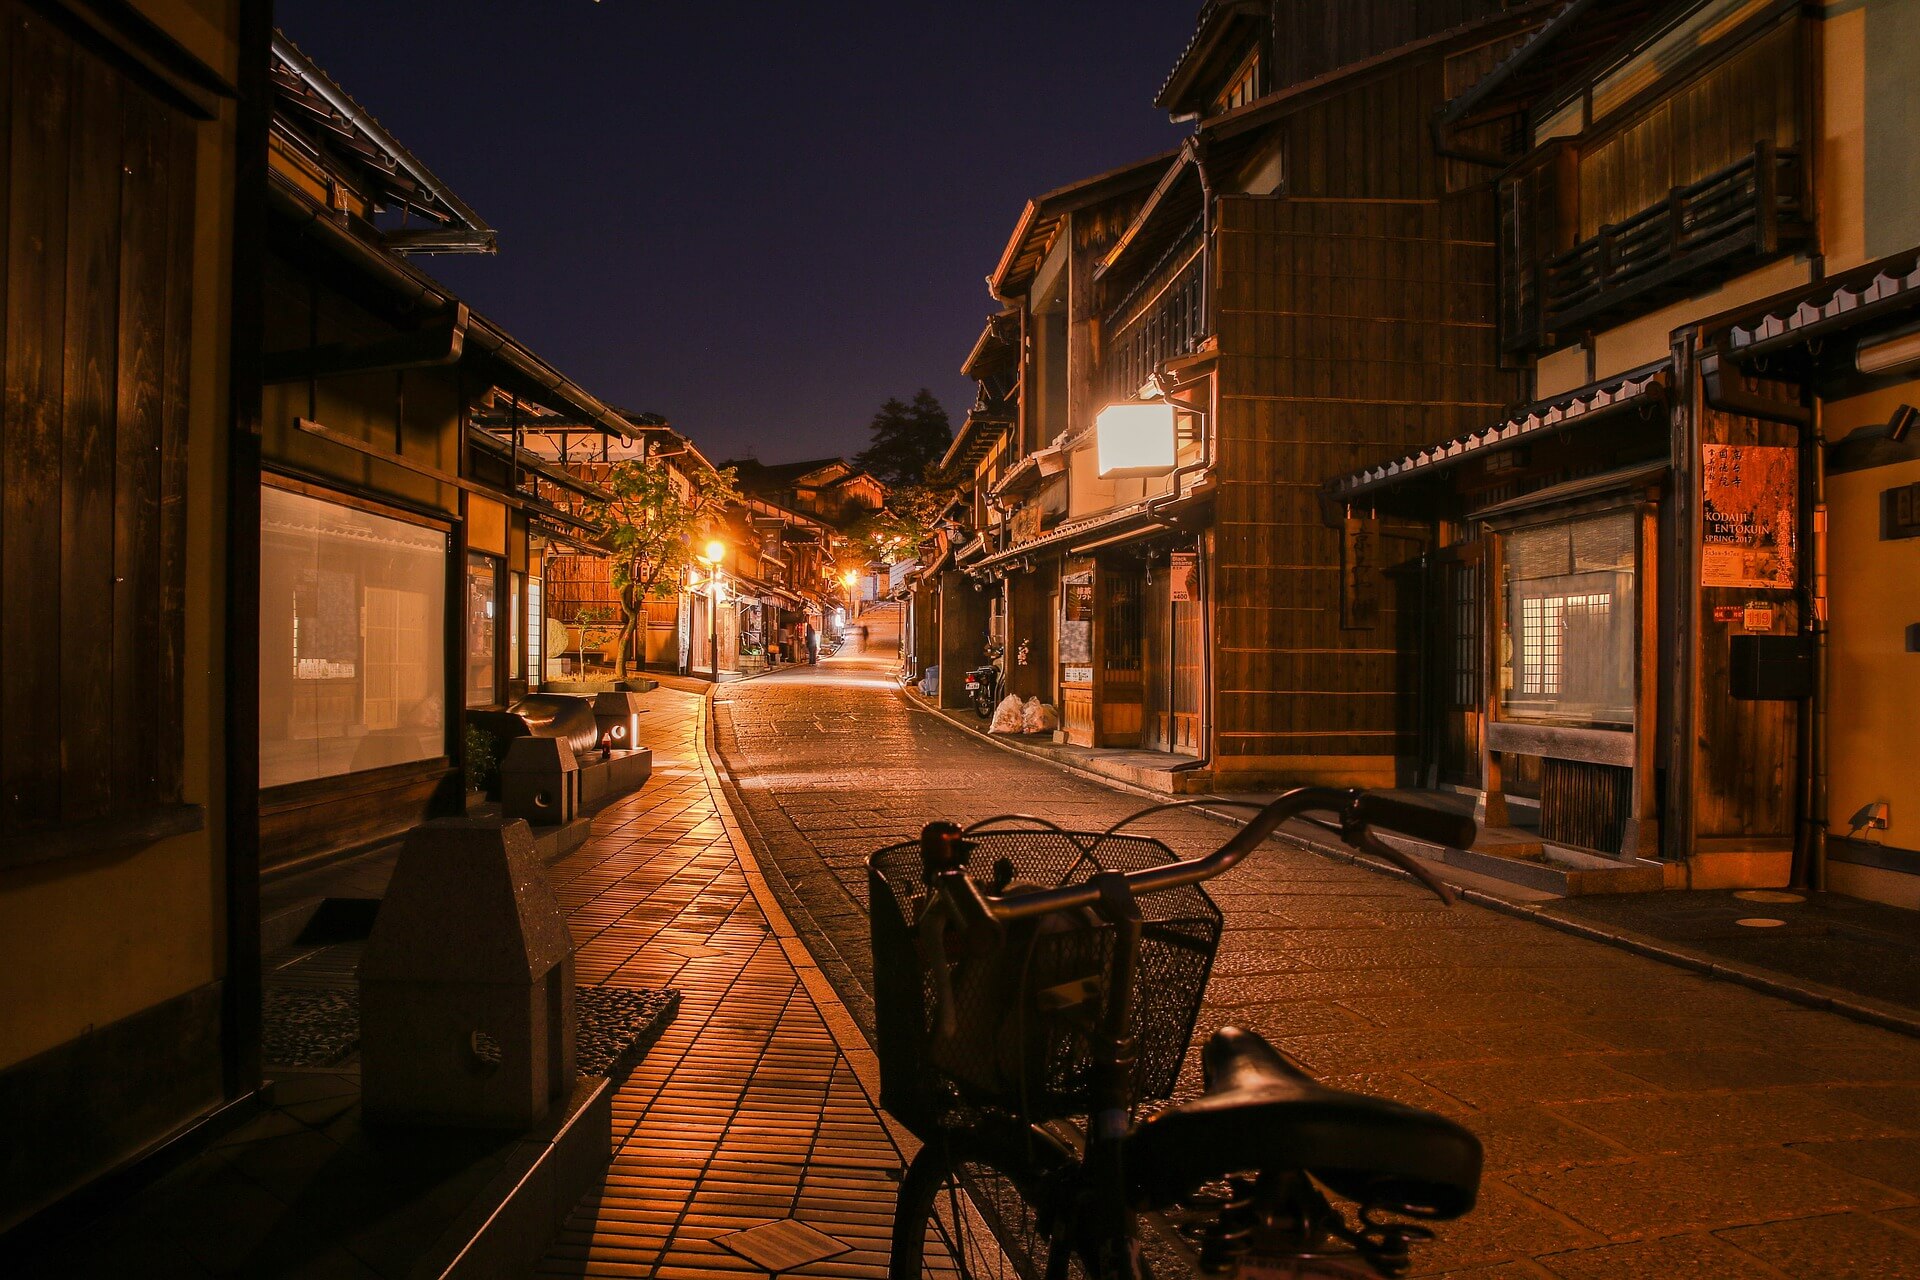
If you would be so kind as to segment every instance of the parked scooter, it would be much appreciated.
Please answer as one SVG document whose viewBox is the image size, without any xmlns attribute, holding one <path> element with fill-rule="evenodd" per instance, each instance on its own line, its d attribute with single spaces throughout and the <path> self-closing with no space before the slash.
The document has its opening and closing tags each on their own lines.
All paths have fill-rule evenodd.
<svg viewBox="0 0 1920 1280">
<path fill-rule="evenodd" d="M 966 688 L 974 709 L 981 719 L 990 721 L 1001 696 L 1001 672 L 997 662 L 997 650 L 989 648 L 989 662 L 966 673 Z"/>
</svg>

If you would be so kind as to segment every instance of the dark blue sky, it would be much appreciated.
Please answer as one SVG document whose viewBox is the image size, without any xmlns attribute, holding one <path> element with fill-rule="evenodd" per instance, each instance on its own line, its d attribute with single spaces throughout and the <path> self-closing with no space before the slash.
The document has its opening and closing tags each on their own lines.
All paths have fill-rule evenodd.
<svg viewBox="0 0 1920 1280">
<path fill-rule="evenodd" d="M 991 306 L 983 283 L 1028 196 L 1175 145 L 1182 134 L 1150 102 L 1190 33 L 1198 0 L 948 0 L 893 3 L 811 0 L 278 0 L 278 24 L 501 233 L 498 257 L 418 259 L 503 327 L 610 402 L 665 413 L 714 457 L 752 450 L 768 462 L 858 450 L 879 401 L 929 385 L 958 417 L 973 392 L 956 371 Z"/>
</svg>

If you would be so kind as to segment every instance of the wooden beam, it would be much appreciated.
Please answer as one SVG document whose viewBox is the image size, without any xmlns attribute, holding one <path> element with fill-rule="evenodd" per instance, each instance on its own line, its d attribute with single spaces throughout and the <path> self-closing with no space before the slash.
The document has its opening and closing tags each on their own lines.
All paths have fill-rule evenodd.
<svg viewBox="0 0 1920 1280">
<path fill-rule="evenodd" d="M 456 303 L 440 326 L 362 344 L 333 343 L 263 354 L 263 381 L 269 385 L 382 371 L 445 366 L 458 362 L 463 354 L 469 314 L 465 303 Z"/>
</svg>

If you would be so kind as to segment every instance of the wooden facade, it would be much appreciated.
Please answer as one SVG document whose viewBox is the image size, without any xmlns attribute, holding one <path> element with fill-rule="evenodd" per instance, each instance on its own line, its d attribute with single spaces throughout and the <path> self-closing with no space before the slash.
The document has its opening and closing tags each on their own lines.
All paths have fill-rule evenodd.
<svg viewBox="0 0 1920 1280">
<path fill-rule="evenodd" d="M 1872 520 L 1827 499 L 1824 473 L 1836 464 L 1900 469 L 1910 456 L 1896 427 L 1914 367 L 1895 355 L 1868 366 L 1866 352 L 1908 323 L 1911 251 L 1818 279 L 1863 257 L 1866 189 L 1880 180 L 1845 138 L 1899 132 L 1839 85 L 1900 79 L 1894 48 L 1875 54 L 1862 19 L 1793 5 L 1712 0 L 1667 7 L 1622 1 L 1570 8 L 1442 112 L 1438 140 L 1451 161 L 1492 171 L 1498 201 L 1500 347 L 1528 361 L 1536 402 L 1445 442 L 1347 473 L 1328 496 L 1412 518 L 1436 549 L 1407 566 L 1428 605 L 1428 628 L 1401 632 L 1400 648 L 1441 642 L 1414 715 L 1424 777 L 1482 794 L 1489 822 L 1524 824 L 1549 849 L 1608 856 L 1660 872 L 1650 883 L 1697 887 L 1819 885 L 1831 875 L 1866 895 L 1920 904 L 1920 861 L 1843 836 L 1829 793 L 1839 779 L 1827 746 L 1829 653 L 1849 654 L 1837 671 L 1891 649 L 1893 624 L 1875 604 L 1889 577 L 1851 573 L 1848 610 L 1828 589 L 1828 531 L 1837 521 L 1866 532 Z M 1899 736 L 1885 723 L 1849 734 L 1850 765 L 1875 779 L 1850 794 L 1887 796 L 1912 769 L 1875 770 L 1870 742 Z M 1533 557 L 1564 530 L 1572 542 L 1572 569 L 1535 587 L 1509 557 Z M 1905 549 L 1883 520 L 1880 539 L 1856 535 L 1854 555 L 1891 564 Z M 1578 682 L 1552 688 L 1539 674 L 1569 644 L 1584 655 Z M 1852 432 L 1844 449 L 1822 419 L 1837 410 Z M 1476 610 L 1461 587 L 1475 572 L 1486 599 Z M 1596 684 L 1612 690 L 1604 708 L 1583 691 Z"/>
<path fill-rule="evenodd" d="M 437 180 L 394 180 L 425 168 L 365 113 L 343 107 L 344 93 L 289 40 L 274 38 L 272 70 L 278 101 L 270 158 L 262 423 L 259 820 L 266 867 L 276 874 L 379 846 L 426 819 L 466 812 L 465 726 L 468 709 L 500 709 L 545 680 L 547 547 L 577 548 L 594 533 L 566 508 L 589 484 L 531 447 L 535 435 L 571 441 L 574 453 L 606 454 L 605 442 L 637 440 L 665 423 L 610 410 L 409 263 L 410 252 L 492 251 L 494 233 Z"/>
<path fill-rule="evenodd" d="M 194 9 L 158 2 L 87 6 L 3 0 L 0 24 L 0 590 L 0 983 L 0 1232 L 5 1232 L 259 1089 L 258 891 L 248 770 L 252 748 L 246 636 L 254 595 L 249 548 L 230 548 L 229 523 L 247 527 L 258 392 L 245 346 L 258 320 L 259 186 L 265 147 L 267 6 L 249 3 Z"/>
<path fill-rule="evenodd" d="M 1462 189 L 1455 166 L 1434 152 L 1427 125 L 1460 67 L 1509 47 L 1526 22 L 1495 5 L 1462 5 L 1477 27 L 1403 31 L 1395 14 L 1275 5 L 1272 22 L 1324 23 L 1322 54 L 1289 32 L 1286 57 L 1339 59 L 1332 75 L 1277 61 L 1271 23 L 1221 19 L 1210 9 L 1163 105 L 1191 104 L 1203 119 L 1182 153 L 1130 174 L 1103 175 L 1030 204 L 993 280 L 999 299 L 1018 305 L 1028 341 L 1019 384 L 1019 443 L 990 495 L 1010 512 L 974 571 L 1007 581 L 1010 653 L 1051 642 L 1064 738 L 1079 745 L 1157 750 L 1169 758 L 1166 786 L 1258 786 L 1298 780 L 1391 782 L 1412 741 L 1402 715 L 1407 671 L 1393 641 L 1402 621 L 1388 585 L 1376 584 L 1381 605 L 1361 619 L 1342 611 L 1343 528 L 1320 488 L 1326 477 L 1381 453 L 1459 433 L 1520 398 L 1521 376 L 1501 363 L 1496 324 L 1498 265 L 1489 185 Z M 1164 480 L 1100 480 L 1093 465 L 1093 423 L 1103 405 L 1134 399 L 1153 377 L 1176 404 L 1176 473 Z M 1262 95 L 1213 109 L 1214 91 L 1238 94 L 1238 70 L 1264 61 Z M 1389 562 L 1419 546 L 1419 530 L 1399 525 L 1381 531 Z M 1065 370 L 1049 367 L 1054 308 L 1064 310 Z M 1046 683 L 1017 664 L 1007 667 L 1015 692 L 1040 694 Z M 1174 601 L 1168 582 L 1177 563 L 1193 598 Z M 1068 388 L 1063 406 L 1045 390 L 1058 380 Z"/>
<path fill-rule="evenodd" d="M 1269 773 L 1378 784 L 1390 782 L 1403 747 L 1397 726 L 1396 603 L 1386 597 L 1371 626 L 1343 625 L 1341 606 L 1342 530 L 1329 522 L 1321 484 L 1360 460 L 1464 432 L 1515 398 L 1517 378 L 1499 366 L 1493 326 L 1494 251 L 1484 232 L 1484 197 L 1448 197 L 1438 190 L 1439 165 L 1428 162 L 1424 198 L 1400 183 L 1409 171 L 1385 166 L 1382 199 L 1338 195 L 1222 201 L 1220 322 L 1220 493 L 1217 504 L 1219 620 L 1219 773 Z M 1379 564 L 1398 563 L 1414 548 L 1404 543 L 1381 547 Z M 1310 121 L 1301 131 L 1319 143 L 1320 121 Z M 1351 192 L 1351 176 L 1320 180 Z"/>
</svg>

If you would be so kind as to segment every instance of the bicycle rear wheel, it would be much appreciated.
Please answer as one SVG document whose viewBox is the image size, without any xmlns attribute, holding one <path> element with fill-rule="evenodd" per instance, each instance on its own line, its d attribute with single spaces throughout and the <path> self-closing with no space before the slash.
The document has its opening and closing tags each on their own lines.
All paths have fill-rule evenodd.
<svg viewBox="0 0 1920 1280">
<path fill-rule="evenodd" d="M 1048 1210 L 1049 1186 L 1057 1186 L 1072 1159 L 1043 1141 L 1004 1141 L 975 1132 L 945 1132 L 935 1135 L 909 1165 L 898 1194 L 889 1273 L 890 1280 L 919 1280 L 924 1276 L 950 1280 L 1090 1280 L 1090 1273 L 1073 1253 L 1062 1226 Z"/>
</svg>

